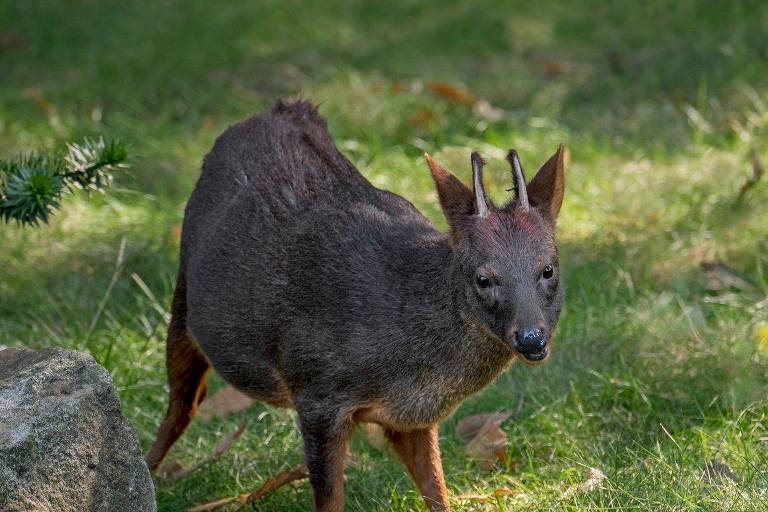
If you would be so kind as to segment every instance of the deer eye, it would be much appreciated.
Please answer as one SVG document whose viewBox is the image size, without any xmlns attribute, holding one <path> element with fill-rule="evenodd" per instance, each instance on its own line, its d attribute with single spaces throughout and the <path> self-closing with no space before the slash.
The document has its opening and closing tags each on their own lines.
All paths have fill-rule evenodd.
<svg viewBox="0 0 768 512">
<path fill-rule="evenodd" d="M 489 278 L 485 276 L 478 274 L 476 277 L 476 282 L 479 288 L 487 288 L 491 286 L 491 282 Z"/>
<path fill-rule="evenodd" d="M 542 275 L 545 279 L 549 279 L 553 277 L 554 270 L 552 266 L 553 265 L 546 265 L 542 271 Z"/>
</svg>

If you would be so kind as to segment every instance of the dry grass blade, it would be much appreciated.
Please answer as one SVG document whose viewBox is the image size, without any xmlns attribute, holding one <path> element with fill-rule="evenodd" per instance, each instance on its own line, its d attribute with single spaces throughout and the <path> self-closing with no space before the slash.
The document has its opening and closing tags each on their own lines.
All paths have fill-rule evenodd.
<svg viewBox="0 0 768 512">
<path fill-rule="evenodd" d="M 764 174 L 765 170 L 763 165 L 756 150 L 753 147 L 750 151 L 750 158 L 752 166 L 752 174 L 742 186 L 737 197 L 738 200 L 742 199 L 745 194 L 758 183 Z"/>
<path fill-rule="evenodd" d="M 240 424 L 236 430 L 228 434 L 214 449 L 205 459 L 196 463 L 188 468 L 184 468 L 178 461 L 174 461 L 165 466 L 161 470 L 162 475 L 169 481 L 174 481 L 184 477 L 200 468 L 204 465 L 218 458 L 228 450 L 236 439 L 238 439 L 246 429 L 248 420 L 244 419 Z"/>
<path fill-rule="evenodd" d="M 217 416 L 223 418 L 244 410 L 253 404 L 254 400 L 232 387 L 228 386 L 220 390 L 203 402 L 199 408 L 198 415 L 203 420 L 208 421 Z"/>
<path fill-rule="evenodd" d="M 308 471 L 305 465 L 301 464 L 291 470 L 282 472 L 269 479 L 256 491 L 218 500 L 193 507 L 188 509 L 187 512 L 209 512 L 231 504 L 240 504 L 237 510 L 241 510 L 245 505 L 262 498 L 273 492 L 277 489 L 289 483 L 309 477 Z"/>
<path fill-rule="evenodd" d="M 144 281 L 137 273 L 133 273 L 131 277 L 145 295 L 149 301 L 149 305 L 163 318 L 166 323 L 170 323 L 171 315 L 158 300 L 152 291 Z"/>
<path fill-rule="evenodd" d="M 97 325 L 110 298 L 115 286 L 123 271 L 125 260 L 125 253 L 127 242 L 126 238 L 123 237 L 120 243 L 114 269 L 113 273 L 104 295 L 90 324 L 84 338 L 89 339 Z"/>
<path fill-rule="evenodd" d="M 505 487 L 500 487 L 489 493 L 465 493 L 456 497 L 457 500 L 462 501 L 489 502 L 495 502 L 498 497 L 502 496 L 519 494 L 521 491 Z"/>
</svg>

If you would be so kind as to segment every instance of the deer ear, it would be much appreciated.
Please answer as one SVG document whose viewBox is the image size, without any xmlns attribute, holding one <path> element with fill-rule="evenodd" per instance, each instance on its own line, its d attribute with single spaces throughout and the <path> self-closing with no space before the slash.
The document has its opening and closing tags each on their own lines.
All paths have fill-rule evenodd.
<svg viewBox="0 0 768 512">
<path fill-rule="evenodd" d="M 549 220 L 554 224 L 562 205 L 564 193 L 564 173 L 566 153 L 565 147 L 561 144 L 556 152 L 539 170 L 527 187 L 530 205 L 536 208 Z"/>
<path fill-rule="evenodd" d="M 467 187 L 447 169 L 436 162 L 430 155 L 425 153 L 425 157 L 433 178 L 437 190 L 440 203 L 444 214 L 451 229 L 452 237 L 457 234 L 466 218 L 474 214 L 474 197 L 472 191 Z"/>
</svg>

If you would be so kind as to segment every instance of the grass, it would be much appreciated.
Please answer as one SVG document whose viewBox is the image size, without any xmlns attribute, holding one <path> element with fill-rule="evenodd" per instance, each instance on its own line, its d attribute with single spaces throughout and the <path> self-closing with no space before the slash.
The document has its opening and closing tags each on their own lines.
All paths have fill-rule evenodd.
<svg viewBox="0 0 768 512">
<path fill-rule="evenodd" d="M 750 173 L 748 153 L 752 147 L 768 162 L 768 7 L 760 2 L 553 2 L 503 4 L 489 0 L 438 2 L 203 2 L 38 2 L 0 3 L 0 150 L 4 155 L 100 133 L 119 136 L 130 144 L 133 168 L 107 195 L 71 198 L 48 226 L 32 230 L 3 225 L 0 236 L 0 343 L 37 348 L 54 345 L 90 351 L 114 376 L 126 413 L 147 449 L 166 406 L 163 338 L 177 262 L 179 224 L 202 159 L 218 134 L 230 124 L 267 107 L 275 98 L 300 94 L 318 101 L 340 146 L 375 184 L 406 196 L 440 226 L 444 225 L 421 153 L 430 150 L 465 179 L 469 177 L 468 152 L 476 148 L 492 158 L 487 177 L 494 195 L 502 197 L 509 178 L 500 157 L 508 146 L 518 148 L 531 173 L 563 140 L 571 150 L 566 199 L 558 232 L 568 298 L 551 363 L 535 370 L 517 365 L 486 390 L 466 401 L 441 429 L 444 464 L 452 496 L 507 487 L 514 491 L 491 502 L 455 501 L 457 510 L 765 510 L 768 503 L 768 342 L 757 335 L 768 320 L 768 186 L 764 180 L 738 201 L 737 192 Z M 292 412 L 259 406 L 230 419 L 194 423 L 170 455 L 189 463 L 201 458 L 247 414 L 252 419 L 247 433 L 221 459 L 177 483 L 157 482 L 159 509 L 169 511 L 253 489 L 267 477 L 301 461 L 301 441 Z M 421 510 L 420 499 L 399 464 L 356 436 L 346 486 L 348 510 Z M 513 408 L 522 399 L 521 414 L 503 425 L 510 439 L 506 463 L 487 473 L 469 462 L 455 433 L 456 420 L 472 413 Z M 699 264 L 711 260 L 725 261 L 755 285 L 752 291 L 709 292 Z M 430 81 L 464 87 L 506 113 L 501 120 L 488 119 L 467 106 L 430 91 Z M 283 488 L 259 504 L 258 510 L 310 510 L 311 494 L 307 484 Z M 738 475 L 738 482 L 707 483 L 700 478 L 707 461 L 723 461 Z M 600 488 L 563 497 L 567 490 L 586 479 L 591 466 L 608 476 Z M 120 241 L 127 241 L 123 266 L 114 270 Z M 114 275 L 117 279 L 101 315 L 96 314 Z"/>
</svg>

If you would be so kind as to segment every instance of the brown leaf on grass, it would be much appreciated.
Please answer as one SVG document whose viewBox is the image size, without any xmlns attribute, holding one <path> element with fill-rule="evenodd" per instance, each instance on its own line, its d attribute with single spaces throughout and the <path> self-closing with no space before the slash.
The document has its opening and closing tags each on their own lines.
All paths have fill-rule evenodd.
<svg viewBox="0 0 768 512">
<path fill-rule="evenodd" d="M 714 460 L 710 460 L 705 466 L 702 473 L 701 478 L 702 481 L 710 485 L 716 485 L 727 481 L 738 482 L 739 478 L 737 474 L 726 463 Z"/>
<path fill-rule="evenodd" d="M 262 498 L 273 492 L 277 489 L 291 482 L 308 478 L 308 471 L 305 465 L 301 464 L 291 470 L 282 472 L 269 479 L 256 491 L 218 500 L 193 507 L 187 510 L 187 512 L 209 512 L 230 504 L 237 504 L 241 506 L 236 510 L 241 510 L 246 505 Z"/>
<path fill-rule="evenodd" d="M 600 487 L 607 477 L 599 468 L 589 468 L 589 473 L 588 477 L 585 481 L 571 486 L 561 495 L 561 499 L 565 499 L 576 495 L 592 491 Z"/>
<path fill-rule="evenodd" d="M 436 81 L 425 83 L 426 89 L 446 100 L 455 103 L 465 105 L 472 108 L 474 113 L 489 121 L 493 122 L 500 121 L 507 114 L 504 110 L 494 107 L 488 100 L 478 97 L 466 89 L 442 82 Z"/>
<path fill-rule="evenodd" d="M 425 87 L 431 92 L 450 102 L 466 105 L 471 107 L 475 105 L 479 99 L 466 89 L 442 82 L 435 81 L 425 83 Z"/>
<path fill-rule="evenodd" d="M 457 423 L 456 432 L 460 440 L 465 443 L 471 441 L 489 421 L 497 421 L 499 424 L 509 418 L 513 414 L 508 411 L 497 411 L 499 412 L 477 414 L 463 418 Z"/>
<path fill-rule="evenodd" d="M 0 35 L 0 53 L 9 50 L 13 49 L 22 48 L 26 46 L 28 42 L 28 39 L 25 35 L 13 32 L 2 32 Z"/>
<path fill-rule="evenodd" d="M 408 82 L 401 80 L 396 80 L 391 85 L 392 91 L 396 94 L 403 94 L 407 92 L 410 88 L 410 84 Z"/>
<path fill-rule="evenodd" d="M 553 58 L 542 57 L 534 59 L 531 62 L 532 66 L 538 71 L 544 74 L 547 78 L 551 79 L 563 74 L 568 73 L 571 69 L 571 65 L 567 62 Z"/>
<path fill-rule="evenodd" d="M 741 292 L 751 293 L 755 291 L 755 286 L 744 278 L 735 270 L 731 268 L 724 263 L 715 261 L 717 262 L 702 262 L 700 267 L 704 270 L 705 286 L 708 292 L 718 293 L 728 291 L 734 289 Z"/>
<path fill-rule="evenodd" d="M 750 153 L 750 159 L 752 166 L 752 174 L 742 186 L 736 199 L 741 200 L 746 193 L 757 184 L 765 173 L 765 169 L 761 161 L 757 152 L 754 148 L 751 148 Z"/>
<path fill-rule="evenodd" d="M 422 128 L 427 128 L 438 120 L 438 115 L 431 109 L 427 109 L 426 108 L 417 110 L 409 119 L 409 122 L 413 125 Z"/>
<path fill-rule="evenodd" d="M 203 420 L 208 421 L 217 416 L 224 418 L 231 415 L 246 409 L 254 403 L 254 400 L 232 387 L 225 387 L 217 392 L 212 396 L 206 399 L 201 405 L 198 412 L 198 416 Z"/>
<path fill-rule="evenodd" d="M 196 463 L 188 468 L 185 468 L 180 461 L 175 460 L 161 467 L 160 472 L 161 476 L 170 481 L 174 481 L 184 477 L 200 468 L 204 465 L 218 458 L 228 450 L 236 439 L 240 437 L 247 427 L 247 419 L 243 419 L 237 429 L 226 436 L 205 459 Z"/>
<path fill-rule="evenodd" d="M 457 424 L 456 431 L 460 439 L 466 443 L 465 452 L 481 469 L 490 469 L 497 460 L 504 461 L 507 441 L 506 433 L 500 429 L 501 423 L 511 416 L 512 412 L 502 411 L 493 413 L 485 413 L 464 418 Z"/>
</svg>

